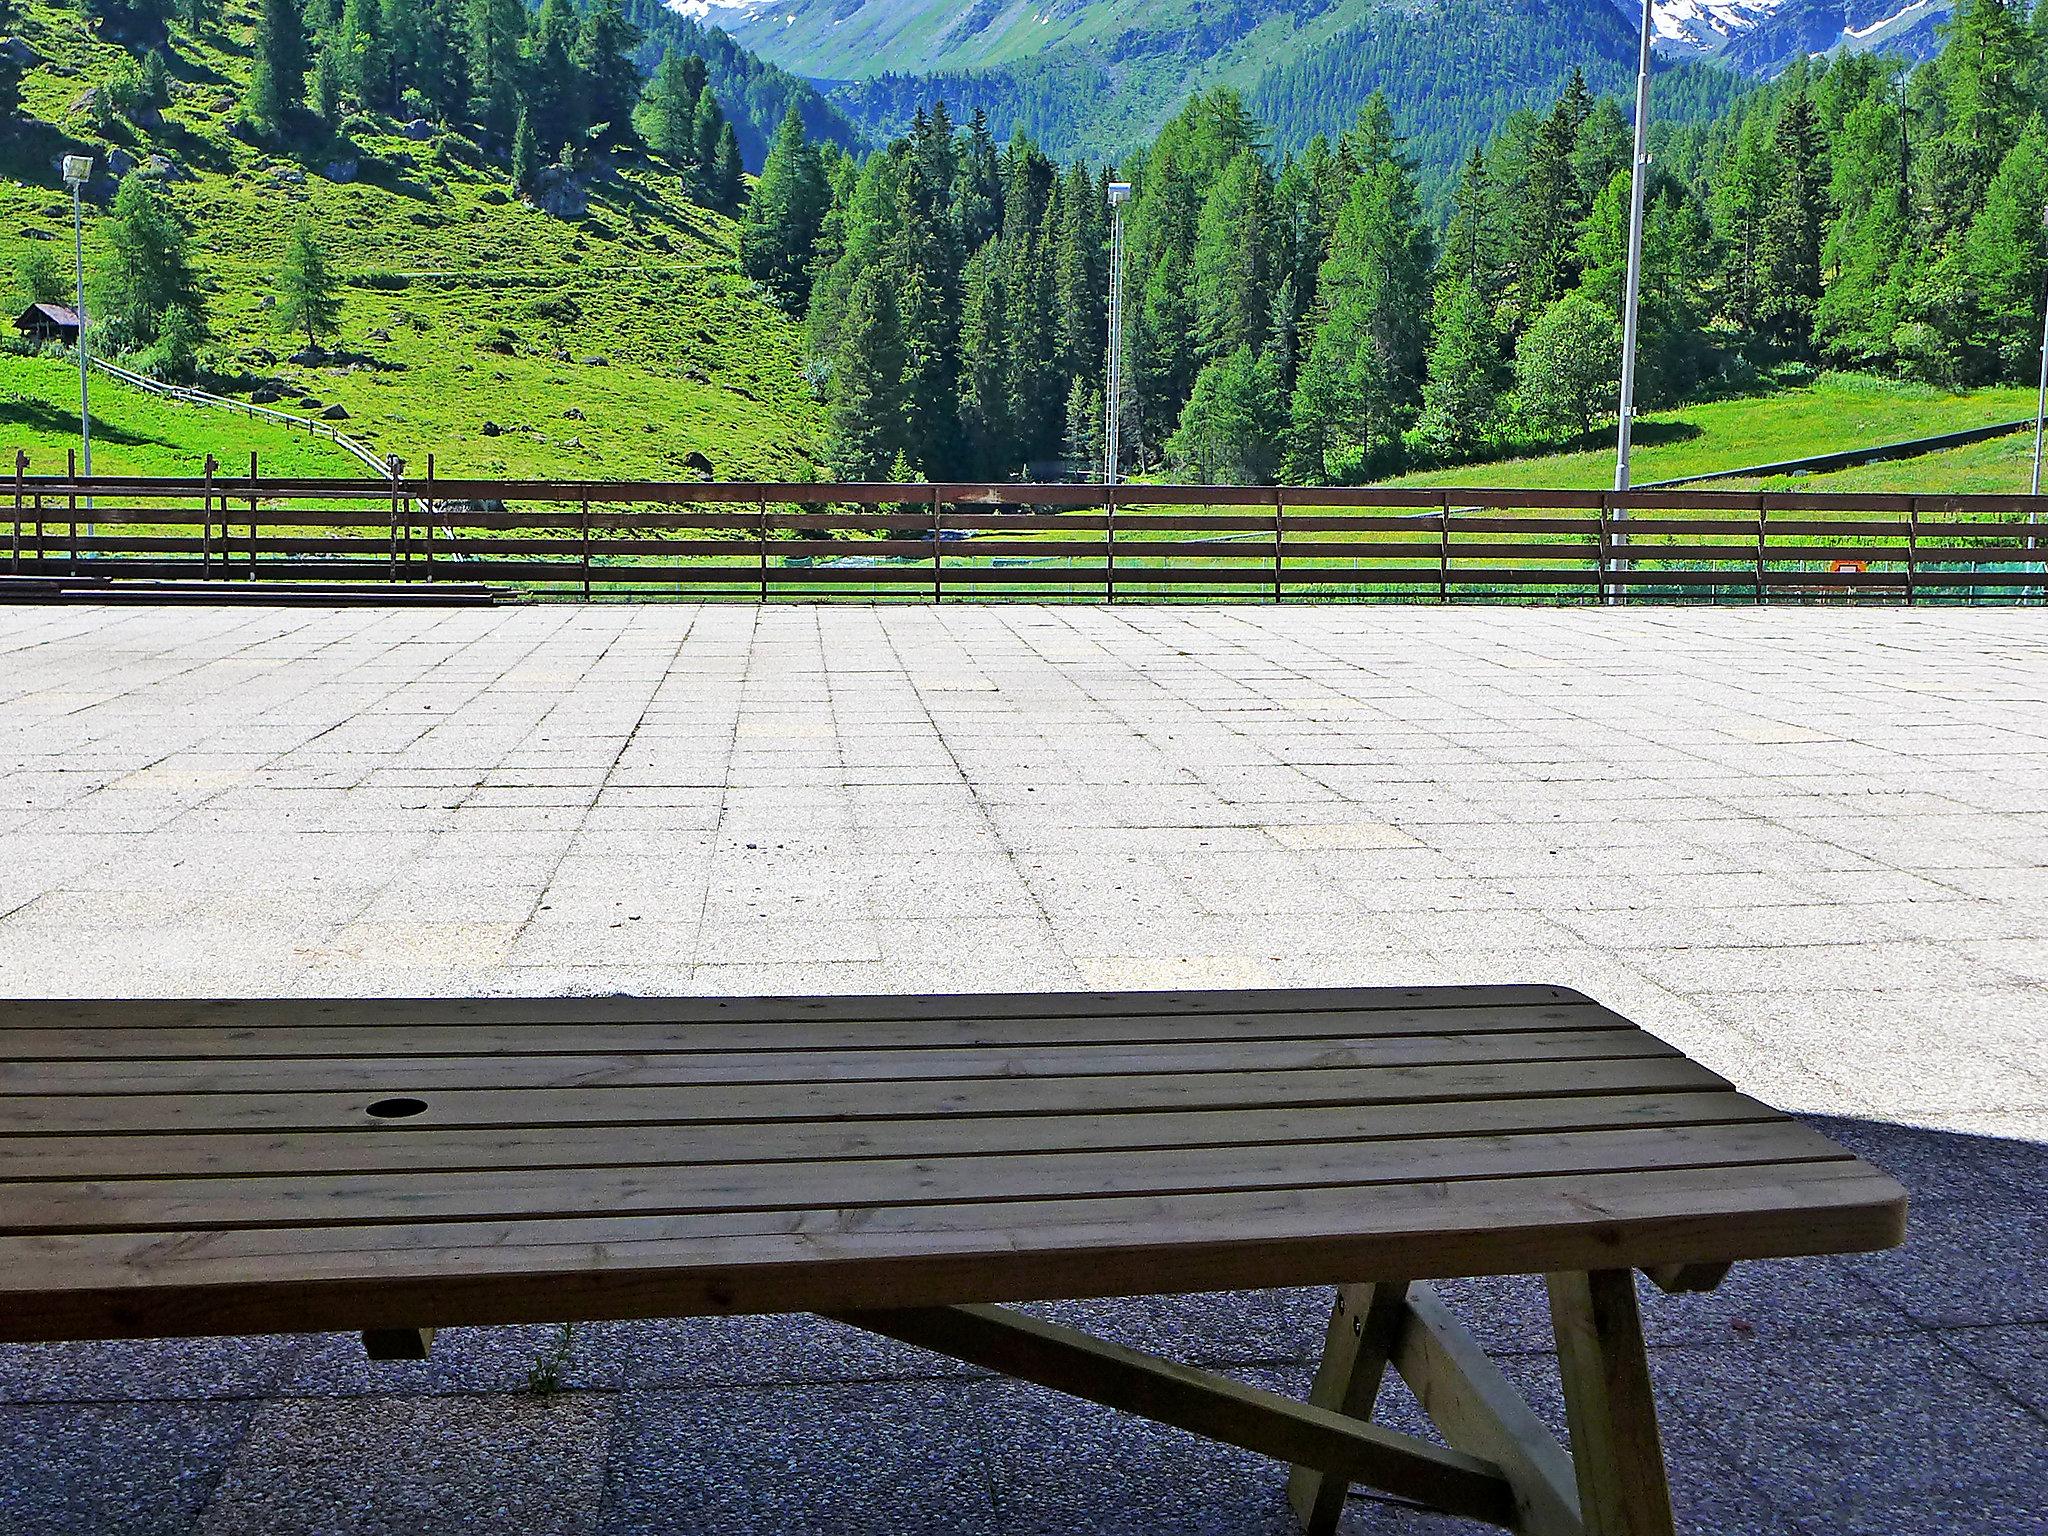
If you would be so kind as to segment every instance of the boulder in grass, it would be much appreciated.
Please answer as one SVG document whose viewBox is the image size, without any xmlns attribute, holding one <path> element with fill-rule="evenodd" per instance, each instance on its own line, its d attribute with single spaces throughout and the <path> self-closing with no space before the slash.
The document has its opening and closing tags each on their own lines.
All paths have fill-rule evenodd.
<svg viewBox="0 0 2048 1536">
<path fill-rule="evenodd" d="M 280 392 L 273 388 L 263 387 L 253 392 L 250 397 L 251 403 L 259 405 L 270 405 L 278 403 L 282 398 Z"/>
<path fill-rule="evenodd" d="M 423 118 L 415 118 L 402 126 L 400 132 L 407 140 L 424 141 L 432 138 L 436 131 L 433 125 Z"/>
<path fill-rule="evenodd" d="M 337 403 L 327 406 L 320 414 L 322 419 L 328 421 L 346 421 L 350 419 L 350 414 L 342 404 Z"/>
<path fill-rule="evenodd" d="M 504 429 L 494 421 L 486 420 L 481 425 L 480 432 L 483 437 L 497 437 L 502 435 Z"/>
<path fill-rule="evenodd" d="M 581 421 L 586 419 L 585 414 L 580 408 L 570 407 L 562 412 L 564 419 Z"/>
<path fill-rule="evenodd" d="M 392 339 L 391 332 L 387 329 L 380 327 L 367 332 L 367 339 L 374 342 L 387 343 Z"/>
<path fill-rule="evenodd" d="M 325 352 L 317 347 L 308 347 L 295 352 L 289 356 L 288 361 L 296 365 L 305 366 L 314 366 L 324 363 L 327 359 Z"/>
</svg>

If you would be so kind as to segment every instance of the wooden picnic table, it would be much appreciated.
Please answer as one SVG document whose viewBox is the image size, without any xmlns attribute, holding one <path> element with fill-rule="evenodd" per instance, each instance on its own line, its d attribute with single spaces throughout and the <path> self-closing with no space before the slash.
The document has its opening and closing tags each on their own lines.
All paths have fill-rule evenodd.
<svg viewBox="0 0 2048 1536">
<path fill-rule="evenodd" d="M 1880 1249 L 1903 1240 L 1905 1193 L 1890 1179 L 1578 992 L 1547 986 L 859 998 L 0 1002 L 0 1339 L 18 1341 L 359 1330 L 376 1357 L 419 1357 L 440 1326 L 813 1311 L 1291 1463 L 1290 1498 L 1308 1531 L 1330 1532 L 1353 1482 L 1524 1532 L 1643 1536 L 1673 1529 L 1638 1312 L 1637 1269 L 1670 1290 L 1710 1289 L 1736 1260 Z M 1314 1284 L 1339 1286 L 1325 1353 L 1307 1404 L 1101 1341 L 995 1303 Z M 1434 1277 L 1545 1275 L 1576 1458 L 1561 1449 L 1426 1283 Z M 1373 1426 L 1372 1404 L 1389 1365 L 1412 1386 L 1449 1448 Z"/>
</svg>

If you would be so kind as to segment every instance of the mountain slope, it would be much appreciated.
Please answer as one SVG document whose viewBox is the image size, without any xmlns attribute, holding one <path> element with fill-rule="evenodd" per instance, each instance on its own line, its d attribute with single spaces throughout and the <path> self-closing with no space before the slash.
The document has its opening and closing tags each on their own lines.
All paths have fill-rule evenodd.
<svg viewBox="0 0 2048 1536">
<path fill-rule="evenodd" d="M 1935 29 L 1954 11 L 1954 0 L 1655 0 L 1653 11 L 1658 45 L 1668 56 L 1718 59 L 1752 74 L 1770 76 L 1797 59 L 1843 48 L 1853 51 L 1886 50 L 1927 58 L 1939 47 Z M 1632 22 L 1641 16 L 1639 0 L 1614 0 L 1619 10 Z"/>
<path fill-rule="evenodd" d="M 1261 0 L 1040 0 L 982 0 L 964 9 L 948 0 L 672 0 L 733 30 L 741 41 L 787 68 L 840 81 L 830 93 L 852 118 L 878 137 L 899 131 L 918 105 L 944 98 L 959 117 L 982 107 L 1002 134 L 1021 126 L 1055 155 L 1112 156 L 1147 141 L 1192 91 L 1227 83 L 1243 93 L 1285 146 L 1342 127 L 1374 89 L 1385 89 L 1427 169 L 1441 174 L 1509 110 L 1551 99 L 1574 67 L 1583 67 L 1597 89 L 1619 89 L 1632 77 L 1636 34 L 1627 19 L 1610 6 L 1560 0 L 1307 0 L 1283 9 Z"/>
<path fill-rule="evenodd" d="M 820 426 L 795 329 L 738 270 L 734 222 L 691 201 L 674 171 L 634 149 L 607 154 L 573 180 L 566 218 L 544 212 L 514 195 L 508 173 L 462 133 L 353 111 L 340 138 L 283 149 L 254 144 L 234 130 L 249 72 L 254 0 L 229 0 L 217 25 L 172 28 L 168 56 L 173 96 L 156 124 L 92 129 L 85 103 L 125 59 L 124 50 L 88 31 L 70 6 L 29 0 L 21 38 L 36 60 L 24 80 L 26 120 L 0 152 L 0 283 L 12 272 L 27 240 L 57 238 L 69 272 L 70 206 L 54 166 L 64 152 L 93 152 L 103 172 L 88 191 L 87 261 L 106 251 L 103 213 L 117 171 L 146 164 L 186 226 L 212 329 L 210 364 L 222 393 L 276 389 L 287 405 L 308 395 L 349 412 L 351 434 L 420 465 L 431 452 L 442 472 L 676 477 L 691 453 L 707 454 L 721 475 L 807 475 Z M 342 280 L 341 318 L 326 362 L 279 362 L 304 344 L 275 325 L 269 308 L 288 235 L 302 215 L 314 223 Z M 0 450 L 23 418 L 0 398 Z"/>
</svg>

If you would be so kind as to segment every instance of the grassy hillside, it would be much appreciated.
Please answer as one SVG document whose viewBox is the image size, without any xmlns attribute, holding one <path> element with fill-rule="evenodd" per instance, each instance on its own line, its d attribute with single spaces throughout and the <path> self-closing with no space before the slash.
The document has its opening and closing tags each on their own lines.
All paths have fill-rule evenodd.
<svg viewBox="0 0 2048 1536">
<path fill-rule="evenodd" d="M 164 188 L 188 226 L 210 313 L 221 392 L 272 383 L 290 401 L 305 393 L 349 411 L 352 434 L 418 465 L 432 452 L 444 473 L 626 477 L 678 475 L 688 454 L 706 454 L 722 476 L 809 474 L 819 421 L 792 325 L 756 294 L 736 265 L 736 225 L 688 200 L 676 175 L 640 154 L 619 154 L 589 180 L 587 213 L 557 218 L 513 197 L 503 170 L 456 133 L 415 142 L 388 118 L 353 116 L 342 141 L 284 151 L 247 142 L 234 132 L 254 14 L 252 0 L 231 0 L 217 28 L 172 31 L 173 100 L 160 127 L 93 140 L 78 99 L 114 69 L 122 50 L 89 35 L 75 10 L 30 0 L 24 38 L 41 60 L 24 82 L 30 129 L 0 177 L 0 274 L 12 272 L 20 241 L 36 231 L 69 238 L 69 199 L 56 178 L 55 158 L 74 148 L 136 161 L 168 156 Z M 266 304 L 286 237 L 301 213 L 312 215 L 347 285 L 333 361 L 323 366 L 277 363 L 304 343 L 273 328 Z M 0 451 L 35 424 L 0 403 Z M 192 427 L 195 454 L 221 430 L 216 418 Z M 91 188 L 95 204 L 111 197 L 111 177 Z M 88 258 L 98 239 L 88 211 Z"/>
<path fill-rule="evenodd" d="M 94 470 L 104 474 L 195 475 L 202 472 L 205 454 L 212 453 L 228 472 L 246 472 L 250 452 L 255 451 L 263 474 L 355 476 L 364 472 L 358 462 L 326 439 L 218 410 L 203 411 L 126 387 L 100 374 L 92 378 Z M 0 355 L 0 445 L 6 452 L 0 471 L 11 476 L 17 450 L 28 453 L 28 473 L 57 473 L 65 470 L 67 453 L 79 447 L 79 379 L 71 357 Z"/>
<path fill-rule="evenodd" d="M 2035 392 L 2018 388 L 1991 388 L 1960 394 L 1852 375 L 1825 375 L 1812 386 L 1750 398 L 1722 400 L 1646 415 L 1638 425 L 1633 466 L 1637 482 L 1658 481 L 1935 434 L 2031 416 Z M 1472 485 L 1553 489 L 1600 489 L 1613 484 L 1614 452 L 1611 436 L 1603 436 L 1598 448 L 1502 463 L 1463 466 L 1400 478 L 1388 483 L 1413 486 Z M 1914 482 L 1933 457 L 1871 468 Z M 1799 488 L 1821 489 L 1833 476 L 1800 478 Z"/>
<path fill-rule="evenodd" d="M 2020 494 L 2030 490 L 2033 436 L 2031 431 L 1909 460 L 1866 465 L 1825 474 L 1726 482 L 1727 487 L 1824 492 L 1939 495 L 1946 494 Z"/>
</svg>

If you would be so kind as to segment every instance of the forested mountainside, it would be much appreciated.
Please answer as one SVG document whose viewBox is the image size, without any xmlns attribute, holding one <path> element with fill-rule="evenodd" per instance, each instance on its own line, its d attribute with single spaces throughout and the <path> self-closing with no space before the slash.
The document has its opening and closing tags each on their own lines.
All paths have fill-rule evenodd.
<svg viewBox="0 0 2048 1536">
<path fill-rule="evenodd" d="M 809 81 L 800 78 L 752 53 L 723 31 L 686 18 L 660 0 L 624 0 L 625 17 L 642 35 L 635 57 L 643 73 L 652 76 L 667 51 L 705 60 L 708 85 L 735 127 L 746 166 L 759 169 L 772 133 L 792 108 L 798 111 L 810 139 L 855 151 L 866 147 L 863 133 Z"/>
<path fill-rule="evenodd" d="M 736 216 L 747 196 L 736 129 L 719 103 L 704 60 L 669 52 L 647 81 L 636 66 L 642 43 L 617 0 L 548 0 L 536 16 L 516 0 L 85 0 L 0 0 L 0 271 L 18 311 L 31 300 L 71 301 L 71 206 L 56 167 L 64 153 L 92 154 L 85 235 L 94 350 L 222 392 L 345 415 L 352 434 L 416 462 L 432 451 L 446 470 L 675 476 L 698 453 L 724 474 L 805 475 L 815 461 L 818 415 L 795 328 L 738 269 Z M 0 393 L 0 446 L 12 413 L 38 408 Z"/>
<path fill-rule="evenodd" d="M 1300 148 L 1317 132 L 1338 133 L 1374 91 L 1383 91 L 1398 113 L 1426 175 L 1444 173 L 1508 111 L 1552 98 L 1575 67 L 1599 90 L 1619 89 L 1635 74 L 1636 28 L 1609 5 L 1575 0 L 1308 0 L 1285 8 L 1244 0 L 1150 0 L 1041 8 L 984 2 L 965 8 L 916 0 L 862 0 L 821 6 L 806 0 L 776 0 L 772 6 L 711 9 L 714 21 L 786 68 L 835 81 L 828 94 L 877 140 L 903 131 L 918 106 L 945 99 L 961 119 L 983 110 L 1002 138 L 1020 126 L 1051 155 L 1102 158 L 1144 146 L 1192 91 L 1228 84 L 1253 104 L 1278 145 Z M 1697 78 L 1674 86 L 1672 106 L 1716 110 L 1731 100 L 1738 82 L 1715 67 L 1692 64 L 1680 72 Z"/>
<path fill-rule="evenodd" d="M 1227 87 L 1191 99 L 1148 148 L 1119 167 L 1137 187 L 1128 211 L 1127 463 L 1222 480 L 1344 481 L 1577 440 L 1615 410 L 1631 135 L 1623 107 L 1575 75 L 1545 110 L 1513 113 L 1462 166 L 1444 225 L 1428 218 L 1400 117 L 1377 95 L 1343 135 L 1275 155 L 1268 127 Z M 1962 0 L 1938 58 L 1922 67 L 1863 52 L 1796 66 L 1707 125 L 1662 128 L 1648 216 L 1642 381 L 1646 403 L 1812 377 L 1816 367 L 1875 369 L 1947 387 L 2030 375 L 2038 342 L 2048 180 L 2048 4 Z M 982 477 L 1062 456 L 1079 465 L 1099 459 L 1107 232 L 1102 171 L 1082 162 L 1062 167 L 1023 134 L 1000 149 L 983 121 L 962 130 L 940 111 L 920 115 L 910 135 L 860 165 L 818 156 L 792 127 L 777 139 L 742 231 L 742 259 L 803 321 L 828 410 L 828 459 L 842 475 Z"/>
</svg>

